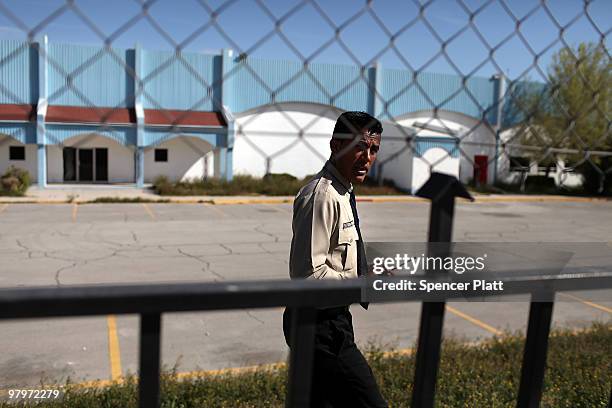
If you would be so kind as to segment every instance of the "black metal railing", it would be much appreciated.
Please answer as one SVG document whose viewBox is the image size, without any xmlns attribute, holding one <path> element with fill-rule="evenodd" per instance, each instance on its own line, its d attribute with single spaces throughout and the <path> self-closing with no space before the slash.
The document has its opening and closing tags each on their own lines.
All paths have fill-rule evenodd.
<svg viewBox="0 0 612 408">
<path fill-rule="evenodd" d="M 308 407 L 314 336 L 315 307 L 330 306 L 342 303 L 358 303 L 361 299 L 362 284 L 359 280 L 340 282 L 314 281 L 288 281 L 284 280 L 225 283 L 81 286 L 53 288 L 0 289 L 0 319 L 42 318 L 115 314 L 140 314 L 140 376 L 139 383 L 140 407 L 157 407 L 159 402 L 161 314 L 171 312 L 225 310 L 287 306 L 296 308 L 292 325 L 294 343 L 291 347 L 287 407 Z M 532 302 L 530 312 L 517 407 L 538 407 L 543 380 L 548 336 L 554 302 Z M 504 293 L 509 295 L 537 293 L 544 288 L 558 292 L 575 290 L 578 286 L 583 290 L 612 288 L 612 272 L 583 272 L 541 276 L 535 279 L 533 275 L 518 275 L 504 278 Z M 435 393 L 435 377 L 425 377 L 428 387 L 414 388 L 415 401 L 433 401 Z M 424 358 L 425 364 L 416 368 L 415 376 L 419 378 L 429 373 L 438 362 L 438 357 L 416 355 L 418 360 Z M 423 336 L 423 326 L 442 325 L 439 315 L 422 316 L 420 336 Z M 433 295 L 422 292 L 412 292 L 406 300 L 427 302 Z M 470 294 L 456 292 L 457 298 L 464 298 Z M 432 406 L 420 402 L 419 407 Z M 456 295 L 449 293 L 449 301 Z"/>
</svg>

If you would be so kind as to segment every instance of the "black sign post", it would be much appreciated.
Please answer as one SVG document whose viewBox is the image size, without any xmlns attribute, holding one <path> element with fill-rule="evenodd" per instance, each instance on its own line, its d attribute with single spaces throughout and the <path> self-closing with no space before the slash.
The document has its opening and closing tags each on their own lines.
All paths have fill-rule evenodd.
<svg viewBox="0 0 612 408">
<path fill-rule="evenodd" d="M 445 302 L 423 302 L 421 316 L 417 350 L 413 391 L 411 407 L 416 408 L 433 408 L 434 402 L 436 381 L 439 362 L 445 306 Z M 418 191 L 415 195 L 431 200 L 430 220 L 428 242 L 433 243 L 448 243 L 447 252 L 450 248 L 454 213 L 455 197 L 462 197 L 473 201 L 472 197 L 457 178 L 449 175 L 434 172 L 429 179 Z M 437 253 L 437 257 L 445 254 Z"/>
</svg>

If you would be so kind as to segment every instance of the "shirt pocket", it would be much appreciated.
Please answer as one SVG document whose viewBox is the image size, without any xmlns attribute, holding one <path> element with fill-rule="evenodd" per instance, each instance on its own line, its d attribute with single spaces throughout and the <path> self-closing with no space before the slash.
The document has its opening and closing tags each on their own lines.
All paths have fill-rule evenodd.
<svg viewBox="0 0 612 408">
<path fill-rule="evenodd" d="M 338 248 L 340 255 L 340 260 L 343 271 L 355 271 L 357 266 L 357 246 L 356 242 L 358 239 L 358 235 L 354 226 L 352 226 L 339 230 L 338 236 Z"/>
</svg>

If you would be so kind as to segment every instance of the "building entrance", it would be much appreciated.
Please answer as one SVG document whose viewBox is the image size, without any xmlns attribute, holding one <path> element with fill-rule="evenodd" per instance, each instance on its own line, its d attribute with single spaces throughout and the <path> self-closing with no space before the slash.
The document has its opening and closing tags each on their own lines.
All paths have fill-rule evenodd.
<svg viewBox="0 0 612 408">
<path fill-rule="evenodd" d="M 64 147 L 63 152 L 63 169 L 64 181 L 87 182 L 104 182 L 108 181 L 108 148 L 84 148 Z"/>
</svg>

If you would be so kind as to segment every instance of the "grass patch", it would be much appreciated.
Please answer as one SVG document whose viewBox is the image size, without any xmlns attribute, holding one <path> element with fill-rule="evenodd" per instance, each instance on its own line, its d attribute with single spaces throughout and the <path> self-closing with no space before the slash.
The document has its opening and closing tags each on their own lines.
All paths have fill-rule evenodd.
<svg viewBox="0 0 612 408">
<path fill-rule="evenodd" d="M 531 195 L 557 195 L 587 197 L 608 197 L 612 196 L 611 192 L 605 192 L 601 194 L 595 194 L 582 186 L 556 186 L 552 178 L 543 176 L 530 176 L 525 183 L 524 191 L 519 183 L 510 183 L 498 182 L 493 185 L 475 185 L 472 181 L 467 184 L 468 191 L 483 194 L 508 194 Z"/>
<path fill-rule="evenodd" d="M 295 196 L 302 186 L 306 184 L 313 176 L 308 176 L 302 179 L 297 178 L 288 174 L 269 174 L 260 179 L 247 175 L 235 175 L 231 181 L 216 179 L 210 179 L 187 182 L 172 182 L 163 176 L 156 178 L 153 184 L 153 188 L 156 193 L 163 196 L 194 196 L 203 195 L 214 196 L 251 195 L 286 196 Z M 384 186 L 379 186 L 368 180 L 365 184 L 356 186 L 356 194 L 380 195 L 399 194 L 404 194 L 390 182 L 385 182 Z"/>
<path fill-rule="evenodd" d="M 443 346 L 437 389 L 436 407 L 515 407 L 524 341 L 523 335 L 515 334 L 496 338 L 474 345 L 452 339 L 446 339 Z M 605 407 L 608 401 L 612 378 L 612 323 L 596 323 L 588 330 L 576 333 L 569 330 L 558 330 L 553 332 L 550 339 L 542 407 L 569 408 L 587 408 Z M 262 369 L 237 374 L 227 374 L 180 379 L 175 370 L 167 372 L 162 377 L 162 407 L 220 407 L 235 408 L 258 407 L 283 407 L 286 388 L 286 368 Z M 370 347 L 367 356 L 384 395 L 392 407 L 409 407 L 415 360 L 413 355 L 384 353 L 380 348 Z M 129 377 L 124 383 L 102 388 L 84 388 L 69 384 L 63 401 L 42 402 L 36 406 L 74 408 L 137 407 L 137 385 L 135 377 Z M 0 407 L 13 406 L 1 402 Z"/>
</svg>

